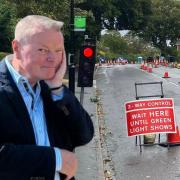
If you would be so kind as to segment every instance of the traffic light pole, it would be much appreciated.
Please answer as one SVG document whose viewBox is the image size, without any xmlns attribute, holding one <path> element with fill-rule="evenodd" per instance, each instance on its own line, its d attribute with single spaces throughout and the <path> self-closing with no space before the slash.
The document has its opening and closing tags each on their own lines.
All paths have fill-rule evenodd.
<svg viewBox="0 0 180 180">
<path fill-rule="evenodd" d="M 69 72 L 69 88 L 70 90 L 74 95 L 75 91 L 75 70 L 74 55 L 74 0 L 71 0 L 70 3 L 71 16 L 70 17 L 70 43 L 69 41 L 70 45 L 70 52 L 68 56 L 68 60 Z"/>
<path fill-rule="evenodd" d="M 84 87 L 81 87 L 80 97 L 80 101 L 81 105 L 83 105 L 84 95 Z"/>
</svg>

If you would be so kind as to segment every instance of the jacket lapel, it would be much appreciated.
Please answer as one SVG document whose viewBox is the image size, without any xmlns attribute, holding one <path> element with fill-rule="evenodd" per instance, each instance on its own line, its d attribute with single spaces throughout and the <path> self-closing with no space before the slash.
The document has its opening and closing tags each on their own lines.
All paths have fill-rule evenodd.
<svg viewBox="0 0 180 180">
<path fill-rule="evenodd" d="M 28 143 L 33 144 L 35 144 L 35 137 L 32 125 L 28 111 L 19 91 L 8 70 L 6 66 L 4 61 L 3 60 L 0 64 L 0 81 L 4 90 L 5 96 L 6 94 L 8 101 L 9 99 L 9 104 L 14 110 L 14 112 L 17 116 L 23 129 L 25 138 L 27 139 Z"/>
</svg>

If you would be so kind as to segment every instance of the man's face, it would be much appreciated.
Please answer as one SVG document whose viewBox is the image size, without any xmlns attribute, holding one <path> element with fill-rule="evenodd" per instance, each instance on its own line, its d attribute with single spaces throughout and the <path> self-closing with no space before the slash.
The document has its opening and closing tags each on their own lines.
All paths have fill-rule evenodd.
<svg viewBox="0 0 180 180">
<path fill-rule="evenodd" d="M 46 30 L 46 31 L 38 33 L 31 38 L 26 44 L 20 44 L 20 50 L 19 48 L 20 56 L 20 67 L 19 72 L 23 75 L 27 77 L 30 82 L 31 83 L 35 83 L 40 80 L 49 80 L 53 78 L 54 77 L 57 70 L 60 66 L 62 62 L 63 58 L 64 42 L 62 34 L 53 30 Z"/>
</svg>

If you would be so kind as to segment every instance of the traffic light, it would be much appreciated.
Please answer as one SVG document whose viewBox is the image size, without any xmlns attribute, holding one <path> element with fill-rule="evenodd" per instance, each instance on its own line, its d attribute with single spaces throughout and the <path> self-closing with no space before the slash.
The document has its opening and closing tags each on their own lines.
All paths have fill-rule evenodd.
<svg viewBox="0 0 180 180">
<path fill-rule="evenodd" d="M 96 55 L 95 50 L 95 46 L 91 45 L 83 45 L 80 50 L 79 68 L 78 77 L 78 87 L 92 87 L 93 85 L 93 78 L 95 62 Z"/>
</svg>

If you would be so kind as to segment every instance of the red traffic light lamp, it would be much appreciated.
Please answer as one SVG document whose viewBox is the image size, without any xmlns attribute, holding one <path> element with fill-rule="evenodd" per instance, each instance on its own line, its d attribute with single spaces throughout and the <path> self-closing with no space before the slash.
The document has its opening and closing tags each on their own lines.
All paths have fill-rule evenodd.
<svg viewBox="0 0 180 180">
<path fill-rule="evenodd" d="M 92 48 L 90 47 L 86 47 L 83 51 L 83 55 L 87 58 L 89 58 L 93 56 L 94 52 Z"/>
</svg>

